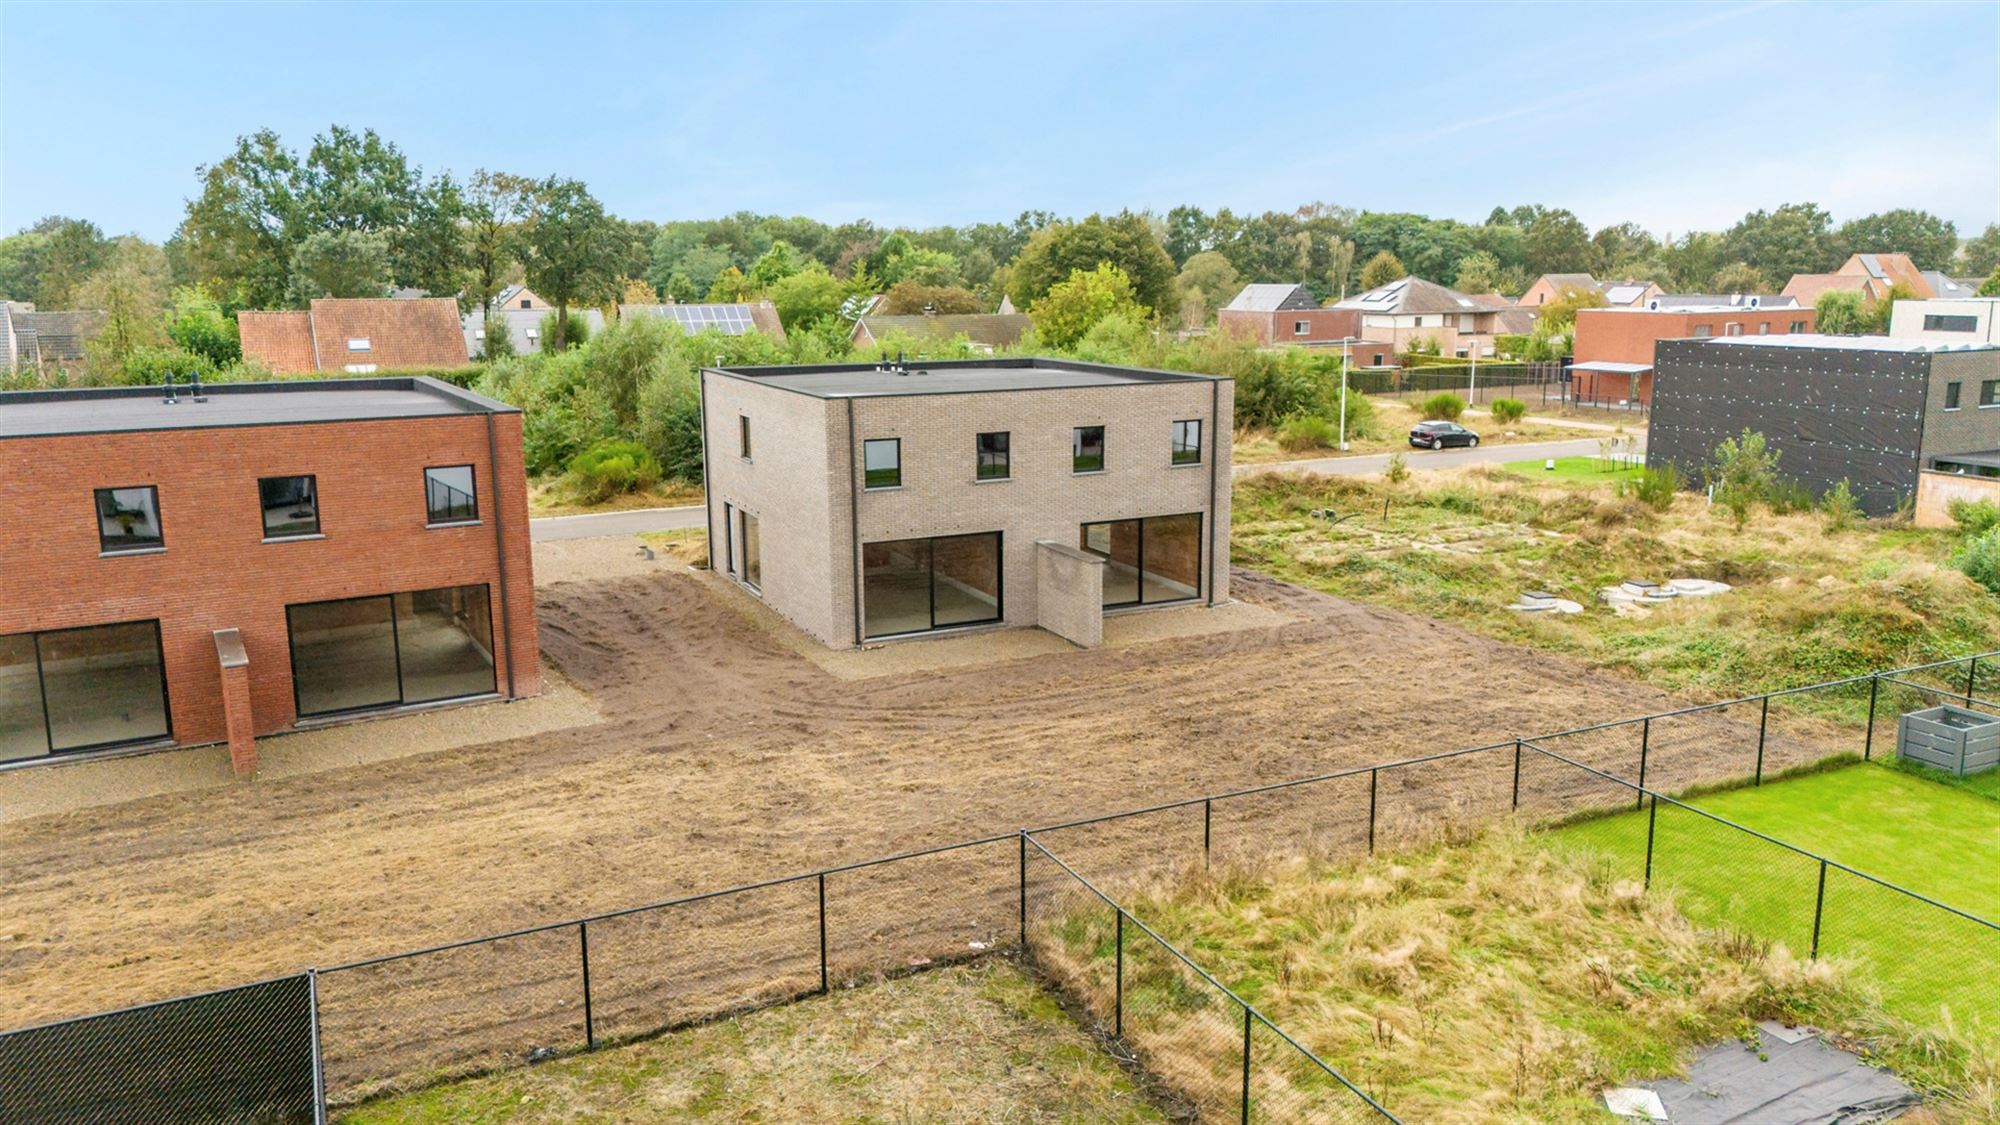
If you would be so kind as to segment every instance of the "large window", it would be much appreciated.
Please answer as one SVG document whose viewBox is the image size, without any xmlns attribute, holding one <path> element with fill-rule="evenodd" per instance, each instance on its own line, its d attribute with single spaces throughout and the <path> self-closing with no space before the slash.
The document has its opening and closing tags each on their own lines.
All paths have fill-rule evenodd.
<svg viewBox="0 0 2000 1125">
<path fill-rule="evenodd" d="M 1002 616 L 1002 535 L 994 533 L 868 543 L 863 546 L 863 596 L 865 637 L 874 638 L 998 621 Z"/>
<path fill-rule="evenodd" d="M 871 439 L 864 441 L 864 486 L 868 489 L 883 489 L 901 487 L 900 439 Z"/>
<path fill-rule="evenodd" d="M 986 432 L 977 435 L 976 448 L 976 479 L 982 481 L 1007 479 L 1011 476 L 1010 455 L 1010 432 Z"/>
<path fill-rule="evenodd" d="M 1923 318 L 1923 330 L 1928 331 L 1961 332 L 1976 332 L 1978 326 L 1977 317 L 1973 315 L 1925 314 Z"/>
<path fill-rule="evenodd" d="M 739 431 L 740 457 L 745 460 L 750 460 L 752 456 L 751 429 L 751 424 L 747 415 L 739 415 Z"/>
<path fill-rule="evenodd" d="M 1946 384 L 1946 399 L 1944 409 L 1949 410 L 1956 410 L 1961 408 L 1961 381 L 1951 381 Z"/>
<path fill-rule="evenodd" d="M 2000 405 L 2000 380 L 1983 380 L 1980 385 L 1980 395 L 1979 406 L 1986 407 Z"/>
<path fill-rule="evenodd" d="M 1171 463 L 1175 465 L 1200 464 L 1202 459 L 1201 440 L 1202 423 L 1198 420 L 1174 421 L 1172 429 Z"/>
<path fill-rule="evenodd" d="M 740 514 L 741 521 L 740 536 L 742 547 L 742 580 L 754 589 L 762 590 L 760 522 L 757 516 L 744 512 Z"/>
<path fill-rule="evenodd" d="M 94 491 L 101 550 L 106 554 L 164 549 L 163 533 L 158 512 L 157 490 L 153 485 L 99 489 Z"/>
<path fill-rule="evenodd" d="M 1108 607 L 1151 604 L 1192 599 L 1200 596 L 1202 567 L 1201 514 L 1188 514 L 1083 524 L 1080 535 L 1080 548 L 1106 559 L 1102 604 Z"/>
<path fill-rule="evenodd" d="M 260 478 L 259 489 L 264 539 L 277 539 L 316 536 L 320 531 L 315 476 Z"/>
<path fill-rule="evenodd" d="M 1075 427 L 1073 433 L 1073 473 L 1099 472 L 1105 470 L 1105 428 L 1101 426 Z"/>
<path fill-rule="evenodd" d="M 298 716 L 306 717 L 488 694 L 496 690 L 489 588 L 483 584 L 287 606 L 295 696 Z"/>
<path fill-rule="evenodd" d="M 469 465 L 426 468 L 425 478 L 428 522 L 433 525 L 476 522 L 478 515 L 474 469 Z"/>
<path fill-rule="evenodd" d="M 0 636 L 0 761 L 169 738 L 171 730 L 165 691 L 160 633 L 157 621 L 147 621 Z"/>
</svg>

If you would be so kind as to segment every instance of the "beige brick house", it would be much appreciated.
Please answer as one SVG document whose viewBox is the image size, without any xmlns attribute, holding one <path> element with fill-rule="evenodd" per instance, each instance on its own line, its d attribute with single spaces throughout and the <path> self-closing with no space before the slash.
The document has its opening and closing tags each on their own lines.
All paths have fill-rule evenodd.
<svg viewBox="0 0 2000 1125">
<path fill-rule="evenodd" d="M 1233 382 L 1204 376 L 1043 359 L 1005 358 L 931 363 L 703 369 L 702 380 L 710 564 L 814 637 L 836 648 L 963 627 L 1042 626 L 1085 646 L 1099 643 L 1103 614 L 1170 604 L 1217 604 L 1228 599 L 1228 538 Z"/>
</svg>

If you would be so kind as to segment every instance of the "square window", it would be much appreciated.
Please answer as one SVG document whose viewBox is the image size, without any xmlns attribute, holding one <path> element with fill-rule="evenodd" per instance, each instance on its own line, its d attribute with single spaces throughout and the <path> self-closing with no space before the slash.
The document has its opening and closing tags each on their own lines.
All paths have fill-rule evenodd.
<svg viewBox="0 0 2000 1125">
<path fill-rule="evenodd" d="M 1105 468 L 1105 429 L 1102 425 L 1073 428 L 1073 473 L 1102 472 Z"/>
<path fill-rule="evenodd" d="M 1761 322 L 1758 326 L 1758 335 L 1768 335 L 1769 333 L 1770 326 L 1769 322 Z"/>
<path fill-rule="evenodd" d="M 1738 322 L 1726 322 L 1725 327 L 1725 335 L 1731 337 L 1742 336 L 1742 325 Z"/>
<path fill-rule="evenodd" d="M 1961 381 L 1951 381 L 1946 384 L 1946 394 L 1945 409 L 1950 410 L 1959 409 L 1961 404 Z"/>
<path fill-rule="evenodd" d="M 320 530 L 315 477 L 311 475 L 259 478 L 259 490 L 263 538 L 276 539 L 316 536 Z"/>
<path fill-rule="evenodd" d="M 1983 380 L 1980 385 L 1980 403 L 1982 407 L 1987 406 L 2000 405 L 2000 380 Z"/>
<path fill-rule="evenodd" d="M 95 493 L 101 551 L 106 554 L 164 549 L 163 534 L 158 512 L 157 489 L 153 485 L 99 489 Z"/>
<path fill-rule="evenodd" d="M 370 338 L 360 337 L 358 338 L 348 338 L 347 343 L 347 350 L 351 352 L 363 351 L 372 351 L 372 343 Z"/>
<path fill-rule="evenodd" d="M 747 415 L 739 415 L 739 435 L 740 455 L 743 460 L 750 460 L 752 456 L 751 425 Z"/>
<path fill-rule="evenodd" d="M 864 488 L 869 489 L 883 489 L 901 487 L 900 452 L 900 439 L 869 439 L 864 442 Z"/>
<path fill-rule="evenodd" d="M 1802 320 L 1794 320 L 1789 322 L 1789 332 L 1795 334 L 1806 332 L 1806 322 Z"/>
<path fill-rule="evenodd" d="M 1309 335 L 1311 327 L 1309 321 L 1300 320 L 1294 322 L 1294 335 L 1301 336 Z"/>
<path fill-rule="evenodd" d="M 1692 333 L 1694 337 L 1701 338 L 1709 337 L 1713 335 L 1711 324 L 1696 324 L 1692 326 Z"/>
<path fill-rule="evenodd" d="M 976 479 L 981 481 L 1007 479 L 1011 476 L 1010 455 L 1010 432 L 988 432 L 978 434 L 976 444 L 977 463 L 976 468 Z"/>
<path fill-rule="evenodd" d="M 1200 464 L 1202 459 L 1201 440 L 1201 420 L 1174 421 L 1172 429 L 1171 463 L 1175 465 Z"/>
<path fill-rule="evenodd" d="M 477 522 L 478 514 L 474 470 L 471 465 L 426 468 L 425 477 L 428 522 L 433 525 Z"/>
</svg>

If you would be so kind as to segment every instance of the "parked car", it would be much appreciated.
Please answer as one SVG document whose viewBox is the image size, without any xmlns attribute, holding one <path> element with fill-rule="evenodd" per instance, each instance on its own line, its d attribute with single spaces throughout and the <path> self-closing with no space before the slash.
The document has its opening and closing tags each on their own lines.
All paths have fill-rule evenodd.
<svg viewBox="0 0 2000 1125">
<path fill-rule="evenodd" d="M 1440 449 L 1450 446 L 1476 447 L 1481 440 L 1475 432 L 1453 422 L 1445 421 L 1426 421 L 1418 424 L 1410 431 L 1409 440 L 1413 447 L 1433 449 Z"/>
</svg>

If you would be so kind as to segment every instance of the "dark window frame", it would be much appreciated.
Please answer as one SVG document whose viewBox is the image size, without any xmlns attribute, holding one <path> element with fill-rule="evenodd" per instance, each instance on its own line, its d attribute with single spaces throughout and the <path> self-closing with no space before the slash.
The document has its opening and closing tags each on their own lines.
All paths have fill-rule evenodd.
<svg viewBox="0 0 2000 1125">
<path fill-rule="evenodd" d="M 723 573 L 733 577 L 735 573 L 735 514 L 737 509 L 733 502 L 724 501 L 724 530 L 725 566 Z"/>
<path fill-rule="evenodd" d="M 929 566 L 930 626 L 926 629 L 883 634 L 866 633 L 865 574 L 863 580 L 863 642 L 924 635 L 952 629 L 983 627 L 1005 622 L 1005 568 L 1006 564 L 1004 530 L 930 536 L 914 536 L 891 540 L 880 540 L 864 543 L 862 548 L 882 543 L 925 542 Z M 941 626 L 936 623 L 937 543 L 946 540 L 989 538 L 994 541 L 995 572 L 995 603 L 993 616 L 973 621 L 954 622 Z"/>
<path fill-rule="evenodd" d="M 1209 577 L 1210 561 L 1204 548 L 1197 552 L 1195 593 L 1186 597 L 1149 601 L 1145 599 L 1144 567 L 1145 561 L 1145 524 L 1150 520 L 1181 518 L 1192 516 L 1197 520 L 1196 543 L 1202 544 L 1207 525 L 1207 514 L 1201 511 L 1194 511 L 1107 520 L 1089 521 L 1079 525 L 1081 539 L 1083 531 L 1092 526 L 1108 526 L 1120 523 L 1131 522 L 1137 524 L 1138 534 L 1137 556 L 1139 560 L 1140 577 L 1136 584 L 1137 600 L 1103 604 L 1103 610 L 1193 603 L 1201 599 Z M 1097 554 L 1087 548 L 1083 548 L 1088 553 Z"/>
<path fill-rule="evenodd" d="M 1011 480 L 1011 431 L 988 431 L 978 433 L 975 438 L 975 481 L 981 482 Z M 982 447 L 988 438 L 999 438 L 998 449 L 990 451 Z M 999 472 L 988 472 L 997 465 Z"/>
<path fill-rule="evenodd" d="M 164 521 L 159 500 L 157 485 L 144 485 L 113 486 L 95 489 L 93 493 L 93 518 L 96 522 L 100 546 L 100 554 L 105 556 L 156 553 L 166 550 L 164 535 Z M 152 517 L 159 530 L 158 543 L 146 546 L 113 546 L 105 541 L 102 523 L 101 505 L 103 494 L 122 491 L 144 491 L 150 494 Z"/>
<path fill-rule="evenodd" d="M 1201 419 L 1186 419 L 1173 421 L 1170 454 L 1170 465 L 1177 466 L 1201 465 L 1203 461 L 1202 436 L 1203 423 Z M 1183 427 L 1192 427 L 1191 442 L 1183 438 Z"/>
<path fill-rule="evenodd" d="M 1922 330 L 1926 331 L 1974 333 L 1978 331 L 1978 317 L 1973 314 L 1939 314 L 1925 313 L 1923 317 Z"/>
<path fill-rule="evenodd" d="M 445 527 L 473 525 L 481 522 L 477 492 L 478 485 L 476 463 L 452 463 L 425 466 L 424 471 L 427 527 Z M 430 474 L 436 470 L 465 468 L 471 477 L 471 488 L 468 494 L 471 504 L 471 515 L 467 517 L 450 517 L 439 519 L 431 505 L 430 490 L 432 481 Z M 443 484 L 445 488 L 458 491 L 454 486 Z"/>
<path fill-rule="evenodd" d="M 16 762 L 34 762 L 51 760 L 64 756 L 123 747 L 173 741 L 173 720 L 161 621 L 157 618 L 136 619 L 22 632 L 7 636 L 28 636 L 35 660 L 35 668 L 43 722 L 45 755 L 1 760 Z M 164 728 L 162 733 L 139 736 L 57 749 L 54 744 L 54 717 L 50 714 L 42 640 L 49 635 L 148 624 L 153 628 L 154 650 L 159 671 L 159 687 Z"/>
<path fill-rule="evenodd" d="M 762 556 L 761 519 L 759 515 L 738 507 L 737 512 L 739 523 L 738 533 L 743 543 L 743 561 L 742 572 L 736 575 L 737 581 L 761 597 L 763 591 L 762 578 Z M 754 563 L 757 574 L 754 578 L 749 574 Z M 755 524 L 755 537 L 751 533 L 751 524 Z M 755 550 L 753 559 L 752 544 L 754 539 Z"/>
<path fill-rule="evenodd" d="M 1957 380 L 1946 382 L 1946 390 L 1944 410 L 1957 410 L 1961 409 L 1962 382 Z"/>
<path fill-rule="evenodd" d="M 1089 475 L 1108 471 L 1108 438 L 1106 425 L 1099 424 L 1088 426 L 1074 426 L 1072 434 L 1072 475 Z M 1096 467 L 1092 468 L 1079 468 L 1079 464 L 1086 459 L 1081 451 L 1084 443 L 1083 434 L 1095 430 L 1097 437 Z"/>
<path fill-rule="evenodd" d="M 317 538 L 323 535 L 321 513 L 318 496 L 316 473 L 290 474 L 258 478 L 260 531 L 265 542 L 279 542 L 294 539 Z M 308 481 L 312 508 L 312 527 L 311 531 L 288 532 L 274 535 L 263 522 L 265 506 L 263 487 L 267 482 L 302 480 Z"/>
<path fill-rule="evenodd" d="M 2000 406 L 2000 379 L 1981 380 L 1979 406 L 1983 408 L 1996 406 Z"/>
<path fill-rule="evenodd" d="M 411 706 L 429 706 L 497 695 L 499 691 L 499 651 L 503 644 L 493 606 L 492 583 L 478 582 L 442 587 L 429 587 L 353 597 L 325 599 L 285 604 L 285 612 L 289 669 L 294 707 L 294 721 L 393 711 Z M 300 699 L 296 641 L 292 611 L 297 608 L 378 600 L 388 602 L 398 699 L 393 702 L 368 704 L 311 713 L 303 712 Z M 403 654 L 400 641 L 400 620 L 394 600 L 400 596 L 452 588 L 478 588 L 486 591 L 494 686 L 487 691 L 418 701 L 414 704 L 408 702 L 403 669 Z"/>
<path fill-rule="evenodd" d="M 745 461 L 752 461 L 752 446 L 751 423 L 747 414 L 739 413 L 739 457 Z"/>
<path fill-rule="evenodd" d="M 902 487 L 901 438 L 876 438 L 863 440 L 862 447 L 863 473 L 863 491 L 896 489 Z M 869 478 L 877 471 L 868 467 L 869 447 L 892 444 L 895 453 L 894 480 L 888 483 L 876 483 Z"/>
</svg>

